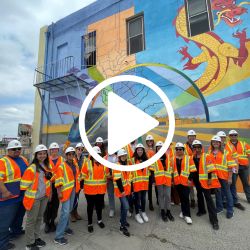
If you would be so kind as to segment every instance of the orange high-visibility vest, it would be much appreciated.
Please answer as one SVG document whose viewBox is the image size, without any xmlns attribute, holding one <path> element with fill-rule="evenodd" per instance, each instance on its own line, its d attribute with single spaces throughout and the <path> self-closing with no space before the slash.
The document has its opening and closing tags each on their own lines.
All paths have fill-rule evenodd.
<svg viewBox="0 0 250 250">
<path fill-rule="evenodd" d="M 132 178 L 133 184 L 133 188 L 134 192 L 140 192 L 138 191 L 148 190 L 149 174 L 149 167 L 146 167 L 146 168 L 135 171 L 133 171 L 133 180 Z M 138 164 L 140 163 L 137 159 L 136 163 L 133 159 L 134 164 Z"/>
<path fill-rule="evenodd" d="M 172 167 L 169 160 L 168 156 L 166 156 L 166 169 L 165 171 L 162 163 L 160 159 L 154 164 L 154 168 L 155 184 L 156 186 L 163 185 L 167 186 L 171 186 L 172 176 Z"/>
<path fill-rule="evenodd" d="M 238 162 L 238 154 L 236 148 L 234 147 L 232 143 L 227 142 L 225 146 L 225 150 L 226 150 L 231 154 L 232 158 Z"/>
<path fill-rule="evenodd" d="M 174 185 L 178 185 L 180 184 L 186 186 L 188 186 L 188 178 L 191 172 L 193 172 L 197 171 L 194 163 L 192 157 L 190 157 L 186 155 L 184 155 L 184 156 L 181 163 L 181 172 L 179 176 L 176 163 L 176 156 L 174 156 L 173 166 L 174 178 Z"/>
<path fill-rule="evenodd" d="M 96 162 L 95 161 L 93 166 L 91 160 L 87 160 L 84 164 L 81 171 L 81 179 L 84 179 L 84 193 L 89 195 L 104 194 L 106 193 L 107 185 L 107 178 L 109 175 L 109 169 L 102 165 Z"/>
<path fill-rule="evenodd" d="M 228 180 L 229 176 L 229 170 L 235 167 L 237 167 L 237 165 L 235 161 L 230 154 L 226 151 L 225 150 L 223 154 L 221 151 L 219 151 L 216 156 L 211 152 L 210 154 L 209 154 L 217 170 L 217 174 L 218 178 L 226 180 Z"/>
<path fill-rule="evenodd" d="M 23 204 L 26 210 L 31 210 L 33 206 L 35 199 L 36 194 L 38 189 L 39 179 L 39 172 L 36 171 L 36 166 L 35 164 L 31 164 L 25 171 L 23 176 L 21 179 L 20 189 L 25 191 L 24 195 Z M 49 197 L 51 189 L 51 182 L 44 177 L 44 180 L 46 188 L 46 196 Z"/>
<path fill-rule="evenodd" d="M 51 156 L 49 156 L 50 170 L 51 173 L 52 171 L 53 176 L 51 180 L 51 182 L 54 182 L 56 177 L 56 173 L 59 167 L 64 161 L 63 157 L 59 156 L 55 165 L 54 162 L 52 160 Z"/>
<path fill-rule="evenodd" d="M 186 142 L 184 145 L 184 150 L 185 148 L 184 152 L 185 154 L 191 157 L 193 156 L 193 151 L 192 150 Z"/>
<path fill-rule="evenodd" d="M 79 171 L 78 166 L 74 164 L 76 169 L 76 177 L 74 177 L 74 174 L 71 168 L 67 163 L 65 160 L 59 167 L 56 174 L 55 185 L 56 188 L 62 187 L 61 188 L 62 197 L 60 199 L 61 202 L 63 202 L 67 201 L 70 197 L 74 187 L 75 187 L 75 192 L 78 193 L 80 189 L 79 178 Z"/>
<path fill-rule="evenodd" d="M 21 172 L 19 167 L 15 161 L 10 157 L 8 156 L 6 156 L 0 159 L 0 182 L 1 180 L 4 184 L 7 183 L 13 183 L 17 182 L 19 183 L 21 179 Z M 27 166 L 29 165 L 27 160 L 25 157 L 21 156 L 20 156 L 23 160 Z M 8 198 L 9 199 L 10 199 L 18 197 L 18 195 L 15 195 Z M 5 199 L 0 199 L 0 201 L 3 200 Z"/>
<path fill-rule="evenodd" d="M 134 152 L 130 144 L 128 144 L 124 149 L 126 150 L 128 155 L 128 159 L 132 159 L 133 157 Z"/>
<path fill-rule="evenodd" d="M 248 157 L 250 156 L 250 145 L 245 142 L 241 141 L 238 141 L 236 149 L 236 151 L 238 155 L 237 156 L 239 157 L 237 157 L 239 165 L 245 166 L 248 167 L 249 163 Z M 232 147 L 236 148 L 235 147 L 229 140 L 228 145 L 228 146 Z"/>
<path fill-rule="evenodd" d="M 130 171 L 125 171 L 113 170 L 113 174 L 114 192 L 115 196 L 119 198 L 122 197 L 119 189 L 116 182 L 117 180 L 121 179 L 125 194 L 127 196 L 131 194 L 131 182 L 132 178 L 131 173 Z M 117 163 L 117 164 L 123 166 L 119 163 Z"/>
<path fill-rule="evenodd" d="M 211 160 L 211 156 L 205 153 L 202 153 L 199 163 L 199 179 L 201 186 L 205 189 L 220 188 L 221 186 L 219 181 L 217 177 L 217 171 L 212 159 Z M 211 185 L 208 185 L 208 173 L 211 173 Z"/>
</svg>

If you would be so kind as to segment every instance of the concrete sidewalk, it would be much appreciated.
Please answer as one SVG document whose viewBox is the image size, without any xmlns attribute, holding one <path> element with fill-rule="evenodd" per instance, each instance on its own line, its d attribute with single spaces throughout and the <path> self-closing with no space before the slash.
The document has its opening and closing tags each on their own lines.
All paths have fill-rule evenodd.
<svg viewBox="0 0 250 250">
<path fill-rule="evenodd" d="M 241 211 L 235 208 L 235 216 L 231 219 L 227 219 L 225 212 L 218 215 L 220 230 L 215 232 L 209 224 L 208 215 L 200 217 L 196 216 L 197 209 L 191 209 L 193 225 L 187 225 L 184 220 L 179 218 L 180 206 L 172 206 L 172 211 L 175 218 L 175 222 L 168 222 L 164 223 L 160 218 L 160 213 L 157 204 L 154 212 L 147 211 L 148 216 L 150 221 L 141 225 L 136 222 L 133 217 L 129 218 L 130 228 L 131 237 L 127 238 L 119 233 L 119 210 L 120 206 L 118 198 L 116 201 L 116 216 L 113 218 L 109 218 L 109 213 L 107 195 L 106 196 L 106 205 L 103 216 L 103 220 L 106 226 L 104 229 L 100 229 L 96 223 L 96 215 L 94 212 L 94 231 L 91 235 L 87 230 L 87 217 L 85 197 L 81 193 L 79 208 L 80 215 L 83 216 L 83 220 L 75 223 L 71 223 L 70 227 L 75 233 L 71 236 L 67 236 L 69 244 L 62 246 L 57 245 L 53 243 L 54 233 L 46 234 L 42 233 L 42 239 L 46 241 L 47 246 L 41 249 L 48 250 L 61 249 L 84 250 L 88 249 L 99 250 L 125 250 L 129 249 L 137 250 L 180 249 L 230 249 L 234 250 L 238 249 L 245 250 L 250 249 L 250 235 L 249 231 L 250 221 L 250 204 L 247 203 L 244 196 L 240 195 L 242 204 L 246 207 L 246 211 Z M 24 235 L 19 239 L 12 242 L 16 244 L 16 249 L 25 249 Z"/>
</svg>

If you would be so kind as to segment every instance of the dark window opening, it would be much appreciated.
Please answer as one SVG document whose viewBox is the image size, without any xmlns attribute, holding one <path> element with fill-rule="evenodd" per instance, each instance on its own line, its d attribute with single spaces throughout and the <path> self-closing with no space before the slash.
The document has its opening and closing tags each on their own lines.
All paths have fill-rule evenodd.
<svg viewBox="0 0 250 250">
<path fill-rule="evenodd" d="M 92 66 L 96 65 L 96 31 L 92 31 L 94 32 L 89 33 L 83 37 L 84 41 L 84 66 L 88 68 L 88 67 L 92 67 Z"/>
</svg>

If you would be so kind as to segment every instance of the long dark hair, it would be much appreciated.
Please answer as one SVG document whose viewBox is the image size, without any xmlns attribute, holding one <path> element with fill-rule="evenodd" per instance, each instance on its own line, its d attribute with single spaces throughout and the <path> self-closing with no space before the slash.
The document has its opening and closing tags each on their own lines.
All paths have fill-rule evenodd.
<svg viewBox="0 0 250 250">
<path fill-rule="evenodd" d="M 127 158 L 125 161 L 121 161 L 121 157 L 122 156 L 118 157 L 118 162 L 122 165 L 127 165 Z"/>
<path fill-rule="evenodd" d="M 220 142 L 219 152 L 220 150 L 223 154 L 224 152 L 222 148 L 222 143 Z M 212 144 L 212 140 L 210 144 L 211 146 L 211 152 L 215 151 L 214 150 L 214 146 Z"/>
<path fill-rule="evenodd" d="M 98 146 L 100 148 L 101 152 L 101 156 L 104 157 L 106 154 L 106 148 L 103 142 L 101 146 L 102 147 Z M 97 143 L 95 143 L 95 146 L 97 146 Z"/>
<path fill-rule="evenodd" d="M 143 153 L 141 157 L 139 157 L 139 155 L 137 153 L 137 148 L 135 151 L 133 155 L 133 157 L 135 160 L 135 162 L 138 160 L 143 162 L 147 160 L 148 160 L 148 158 L 146 152 L 144 148 L 141 149 L 143 149 Z"/>
<path fill-rule="evenodd" d="M 38 152 L 36 152 L 32 161 L 31 164 L 35 164 L 36 166 L 36 171 L 39 172 L 39 171 L 41 167 L 41 166 L 37 158 L 37 156 Z M 46 168 L 49 168 L 49 158 L 48 153 L 47 151 L 47 156 L 45 160 L 44 159 L 44 164 Z"/>
</svg>

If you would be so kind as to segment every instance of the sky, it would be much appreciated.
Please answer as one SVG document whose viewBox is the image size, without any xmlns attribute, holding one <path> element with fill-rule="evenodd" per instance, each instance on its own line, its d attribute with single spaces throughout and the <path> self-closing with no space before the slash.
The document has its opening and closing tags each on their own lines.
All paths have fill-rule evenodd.
<svg viewBox="0 0 250 250">
<path fill-rule="evenodd" d="M 94 2 L 94 0 L 21 0 L 0 0 L 0 14 L 1 18 L 0 23 L 0 108 L 0 139 L 5 136 L 8 137 L 17 137 L 18 123 L 23 123 L 32 124 L 33 119 L 35 88 L 33 87 L 34 73 L 34 69 L 36 68 L 38 53 L 39 32 L 41 27 L 45 25 L 49 25 L 54 22 Z"/>
</svg>

